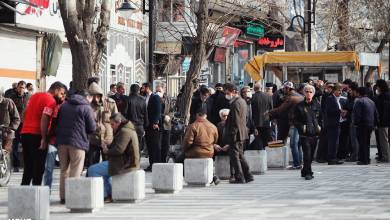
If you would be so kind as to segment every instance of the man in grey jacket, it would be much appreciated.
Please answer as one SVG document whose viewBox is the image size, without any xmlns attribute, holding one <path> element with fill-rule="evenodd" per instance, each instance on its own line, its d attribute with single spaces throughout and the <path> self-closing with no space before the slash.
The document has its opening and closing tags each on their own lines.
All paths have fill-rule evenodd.
<svg viewBox="0 0 390 220">
<path fill-rule="evenodd" d="M 225 84 L 225 96 L 230 102 L 230 112 L 227 119 L 226 124 L 226 141 L 229 145 L 229 151 L 230 159 L 232 163 L 235 175 L 235 179 L 230 180 L 230 183 L 246 183 L 250 182 L 254 180 L 246 160 L 243 154 L 243 148 L 244 142 L 248 137 L 248 129 L 246 125 L 246 121 L 247 113 L 247 103 L 239 96 L 237 88 L 231 84 Z"/>
</svg>

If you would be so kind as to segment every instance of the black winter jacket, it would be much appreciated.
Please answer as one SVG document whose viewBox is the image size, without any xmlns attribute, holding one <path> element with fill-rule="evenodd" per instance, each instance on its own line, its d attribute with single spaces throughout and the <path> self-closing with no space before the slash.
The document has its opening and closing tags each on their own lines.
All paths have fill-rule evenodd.
<svg viewBox="0 0 390 220">
<path fill-rule="evenodd" d="M 319 120 L 321 111 L 321 107 L 318 101 L 314 100 L 310 103 L 306 102 L 306 98 L 305 100 L 299 103 L 295 106 L 294 113 L 294 125 L 298 130 L 299 135 L 302 137 L 311 137 L 318 136 L 321 130 L 321 128 L 319 124 Z"/>
</svg>

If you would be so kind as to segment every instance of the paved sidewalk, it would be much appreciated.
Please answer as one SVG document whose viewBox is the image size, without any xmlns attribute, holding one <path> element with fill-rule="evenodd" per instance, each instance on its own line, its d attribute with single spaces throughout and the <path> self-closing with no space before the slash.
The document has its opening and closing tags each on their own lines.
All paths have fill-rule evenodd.
<svg viewBox="0 0 390 220">
<path fill-rule="evenodd" d="M 59 204 L 58 189 L 58 181 L 59 173 L 56 169 L 51 207 L 50 219 L 56 220 L 107 219 L 238 219 L 298 219 L 302 220 L 331 219 L 357 220 L 390 219 L 390 165 L 377 164 L 366 166 L 359 166 L 349 163 L 339 166 L 330 166 L 319 164 L 314 164 L 315 178 L 311 181 L 306 181 L 299 177 L 300 171 L 294 170 L 270 170 L 264 175 L 255 176 L 255 182 L 243 185 L 234 185 L 223 181 L 220 185 L 203 188 L 185 187 L 182 191 L 176 194 L 155 194 L 151 187 L 151 173 L 147 173 L 146 179 L 146 199 L 136 204 L 116 203 L 106 204 L 104 208 L 91 214 L 78 214 L 70 213 L 64 206 Z M 7 219 L 7 188 L 0 188 L 0 219 Z M 21 172 L 12 176 L 11 185 L 19 185 L 21 178 Z"/>
</svg>

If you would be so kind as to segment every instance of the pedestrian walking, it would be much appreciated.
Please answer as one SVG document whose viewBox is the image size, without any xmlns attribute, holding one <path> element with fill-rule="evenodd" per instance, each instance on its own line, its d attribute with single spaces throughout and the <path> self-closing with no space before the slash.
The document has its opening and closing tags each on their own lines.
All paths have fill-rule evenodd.
<svg viewBox="0 0 390 220">
<path fill-rule="evenodd" d="M 320 113 L 320 106 L 318 102 L 313 99 L 315 92 L 315 88 L 311 85 L 307 84 L 303 89 L 303 92 L 305 97 L 303 101 L 296 105 L 294 112 L 294 125 L 297 129 L 299 134 L 299 140 L 302 145 L 303 155 L 303 166 L 301 170 L 301 176 L 308 180 L 313 179 L 312 162 L 314 153 L 317 143 L 318 136 L 320 133 L 321 128 L 319 123 Z"/>
</svg>

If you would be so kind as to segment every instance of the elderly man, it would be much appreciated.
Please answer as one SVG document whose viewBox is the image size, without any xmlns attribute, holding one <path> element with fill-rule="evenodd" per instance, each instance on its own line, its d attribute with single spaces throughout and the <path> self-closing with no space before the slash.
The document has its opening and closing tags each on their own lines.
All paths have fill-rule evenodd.
<svg viewBox="0 0 390 220">
<path fill-rule="evenodd" d="M 183 150 L 184 154 L 179 156 L 178 162 L 183 163 L 185 158 L 212 158 L 215 151 L 222 151 L 223 149 L 217 144 L 218 138 L 218 131 L 216 127 L 212 123 L 207 120 L 207 114 L 205 110 L 199 109 L 196 114 L 196 120 L 191 124 L 189 126 L 186 131 L 183 142 Z M 214 175 L 213 182 L 218 185 L 219 181 L 218 178 Z"/>
<path fill-rule="evenodd" d="M 103 146 L 103 151 L 108 157 L 108 161 L 104 161 L 98 164 L 96 164 L 88 168 L 87 174 L 91 177 L 103 177 L 104 183 L 104 192 L 105 202 L 112 202 L 111 192 L 112 190 L 111 177 L 115 175 L 122 174 L 137 170 L 140 168 L 140 159 L 138 141 L 137 134 L 134 125 L 125 118 L 119 113 L 114 113 L 110 118 L 110 122 L 114 132 L 114 138 L 112 143 L 109 147 Z"/>
<path fill-rule="evenodd" d="M 248 137 L 248 130 L 246 125 L 247 111 L 247 105 L 244 99 L 239 96 L 237 88 L 231 84 L 225 84 L 225 96 L 230 102 L 230 112 L 226 124 L 226 137 L 225 135 L 226 143 L 230 145 L 229 149 L 230 159 L 232 163 L 234 170 L 235 176 L 235 180 L 231 180 L 230 183 L 246 183 L 250 182 L 254 180 L 246 160 L 243 154 L 243 148 L 244 142 Z"/>
<path fill-rule="evenodd" d="M 317 145 L 317 137 L 319 134 L 321 129 L 319 124 L 320 108 L 320 104 L 316 101 L 312 101 L 315 93 L 315 88 L 311 85 L 308 84 L 303 88 L 303 92 L 305 97 L 303 101 L 297 104 L 294 110 L 294 125 L 298 131 L 299 135 L 299 141 L 301 142 L 303 150 L 303 167 L 301 171 L 301 176 L 308 180 L 313 179 L 313 173 L 311 167 L 312 160 L 316 145 Z"/>
</svg>

